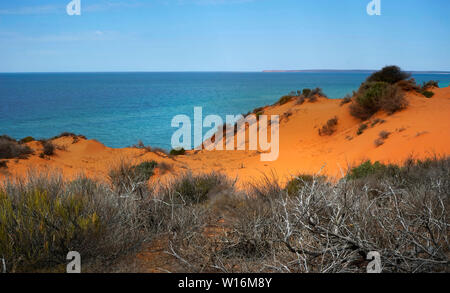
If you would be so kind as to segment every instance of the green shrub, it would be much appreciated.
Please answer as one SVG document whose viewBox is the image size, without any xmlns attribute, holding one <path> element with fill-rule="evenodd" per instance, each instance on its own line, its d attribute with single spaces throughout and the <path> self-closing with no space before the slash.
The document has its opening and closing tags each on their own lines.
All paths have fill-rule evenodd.
<svg viewBox="0 0 450 293">
<path fill-rule="evenodd" d="M 306 88 L 302 90 L 302 92 L 303 96 L 308 97 L 309 97 L 311 93 L 311 89 Z"/>
<path fill-rule="evenodd" d="M 3 258 L 12 263 L 14 269 L 18 271 L 27 272 L 66 263 L 65 257 L 69 251 L 76 250 L 81 253 L 86 251 L 82 247 L 92 241 L 98 241 L 102 236 L 104 232 L 103 226 L 96 212 L 87 210 L 85 199 L 75 195 L 64 197 L 52 197 L 48 192 L 37 189 L 20 194 L 19 198 L 14 198 L 4 191 L 0 191 L 0 249 Z"/>
<path fill-rule="evenodd" d="M 423 95 L 427 98 L 430 98 L 434 96 L 434 93 L 430 91 L 423 91 L 422 94 Z"/>
<path fill-rule="evenodd" d="M 176 156 L 181 155 L 185 155 L 186 152 L 184 148 L 175 148 L 177 149 L 173 149 L 170 151 L 170 155 Z"/>
<path fill-rule="evenodd" d="M 293 99 L 294 96 L 290 95 L 286 95 L 282 97 L 281 97 L 278 102 L 279 105 L 281 105 L 285 104 L 289 102 Z"/>
<path fill-rule="evenodd" d="M 355 101 L 350 107 L 350 111 L 351 115 L 362 120 L 366 120 L 378 111 L 383 110 L 390 114 L 407 107 L 408 103 L 403 94 L 397 86 L 389 84 L 385 82 L 367 82 L 362 84 L 357 93 Z"/>
<path fill-rule="evenodd" d="M 348 180 L 349 179 L 358 179 L 363 178 L 376 173 L 382 171 L 386 168 L 386 166 L 377 161 L 373 163 L 369 160 L 368 160 L 356 167 L 353 167 L 347 175 Z"/>
<path fill-rule="evenodd" d="M 299 193 L 299 191 L 306 187 L 311 186 L 314 182 L 315 181 L 322 183 L 326 181 L 326 177 L 322 176 L 315 176 L 307 174 L 301 174 L 296 176 L 285 185 L 284 191 L 290 196 L 297 196 Z"/>
<path fill-rule="evenodd" d="M 132 197 L 120 197 L 113 193 L 109 187 L 85 177 L 79 177 L 72 181 L 64 181 L 60 175 L 30 172 L 26 180 L 8 180 L 0 183 L 0 257 L 5 260 L 7 272 L 65 272 L 67 262 L 66 258 L 68 251 L 78 251 L 82 257 L 82 271 L 87 272 L 98 269 L 104 272 L 120 257 L 138 249 L 145 238 L 151 237 L 151 231 L 146 212 L 153 207 Z M 162 217 L 160 213 L 154 217 Z"/>
<path fill-rule="evenodd" d="M 397 66 L 386 66 L 379 71 L 375 72 L 367 78 L 367 82 L 385 82 L 391 84 L 397 83 L 398 82 L 407 79 L 412 75 L 403 71 Z"/>
<path fill-rule="evenodd" d="M 136 166 L 134 166 L 134 171 L 137 177 L 141 178 L 143 180 L 149 180 L 152 175 L 153 177 L 155 167 L 158 165 L 157 162 L 152 160 L 153 161 L 149 161 L 143 162 Z"/>
<path fill-rule="evenodd" d="M 224 189 L 230 188 L 232 184 L 228 181 L 227 177 L 219 173 L 214 173 L 197 175 L 193 175 L 189 173 L 183 174 L 181 177 L 170 184 L 170 188 L 179 196 L 181 201 L 188 204 L 197 204 L 202 203 L 207 201 L 212 192 L 219 192 Z"/>
<path fill-rule="evenodd" d="M 30 142 L 35 141 L 35 139 L 33 137 L 29 136 L 28 137 L 22 138 L 19 142 L 19 144 L 29 143 Z"/>
<path fill-rule="evenodd" d="M 153 161 L 144 162 L 138 165 L 134 165 L 130 161 L 122 160 L 117 164 L 110 169 L 108 174 L 109 180 L 114 191 L 120 194 L 126 194 L 134 190 L 138 195 L 142 196 L 147 190 L 147 185 L 143 184 L 154 174 L 154 168 L 156 167 L 157 163 Z"/>
</svg>

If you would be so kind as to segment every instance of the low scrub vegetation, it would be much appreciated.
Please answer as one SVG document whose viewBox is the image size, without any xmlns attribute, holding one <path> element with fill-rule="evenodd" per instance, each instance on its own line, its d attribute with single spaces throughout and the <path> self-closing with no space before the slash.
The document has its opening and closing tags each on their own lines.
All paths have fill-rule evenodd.
<svg viewBox="0 0 450 293">
<path fill-rule="evenodd" d="M 387 82 L 367 82 L 362 85 L 356 94 L 355 101 L 350 107 L 350 111 L 351 115 L 362 120 L 367 120 L 374 114 L 380 110 L 383 110 L 389 114 L 392 114 L 407 107 L 408 103 L 402 91 L 396 85 L 392 85 Z"/>
<path fill-rule="evenodd" d="M 338 118 L 336 117 L 329 119 L 326 124 L 322 126 L 323 127 L 318 130 L 320 136 L 329 136 L 333 134 L 336 130 L 338 123 Z"/>
<path fill-rule="evenodd" d="M 25 145 L 19 144 L 16 140 L 11 138 L 11 137 L 4 135 L 0 137 L 0 159 L 7 159 L 18 158 L 22 159 L 26 158 L 31 154 L 33 153 L 32 149 Z"/>
<path fill-rule="evenodd" d="M 95 263 L 108 266 L 120 255 L 132 250 L 145 238 L 145 221 L 139 217 L 138 209 L 144 203 L 135 201 L 122 199 L 106 186 L 82 177 L 72 181 L 65 181 L 58 175 L 41 175 L 30 175 L 27 181 L 6 181 L 0 188 L 0 250 L 8 272 L 65 272 L 66 256 L 69 251 L 78 251 L 83 256 L 83 260 L 87 265 Z"/>
<path fill-rule="evenodd" d="M 369 76 L 364 83 L 362 83 L 358 91 L 353 93 L 352 101 L 354 101 L 350 107 L 350 112 L 352 116 L 362 120 L 367 120 L 378 111 L 382 110 L 389 114 L 392 114 L 408 107 L 408 103 L 403 92 L 414 91 L 423 95 L 428 98 L 432 97 L 433 93 L 429 89 L 439 86 L 437 81 L 429 81 L 421 86 L 417 84 L 414 78 L 410 78 L 410 74 L 403 71 L 397 66 L 387 66 Z M 348 102 L 350 97 L 346 97 L 341 104 Z"/>
<path fill-rule="evenodd" d="M 30 136 L 23 138 L 20 140 L 19 139 L 19 144 L 23 144 L 28 143 L 36 140 L 32 137 Z"/>
<path fill-rule="evenodd" d="M 418 85 L 417 84 L 414 78 L 412 78 L 405 80 L 401 80 L 396 83 L 396 85 L 400 88 L 405 91 L 416 91 L 416 92 L 420 91 L 420 86 Z"/>
<path fill-rule="evenodd" d="M 407 160 L 401 167 L 368 161 L 352 168 L 343 179 L 330 181 L 324 176 L 303 174 L 295 177 L 283 188 L 275 178 L 266 178 L 241 190 L 236 189 L 232 180 L 219 173 L 196 175 L 188 173 L 181 174 L 170 182 L 156 186 L 143 185 L 141 190 L 121 190 L 116 187 L 126 185 L 129 181 L 121 182 L 99 183 L 83 177 L 67 182 L 58 175 L 30 175 L 27 181 L 10 179 L 0 184 L 0 250 L 5 261 L 8 272 L 64 272 L 67 252 L 72 250 L 79 251 L 83 256 L 83 272 L 127 270 L 119 260 L 123 255 L 129 257 L 141 249 L 143 243 L 165 238 L 163 249 L 169 260 L 164 270 L 174 272 L 330 272 L 365 272 L 368 263 L 367 254 L 371 251 L 379 251 L 384 272 L 449 272 L 449 228 L 450 158 L 435 158 L 424 161 Z M 140 184 L 138 176 L 132 181 L 136 187 Z"/>
<path fill-rule="evenodd" d="M 430 98 L 434 96 L 434 93 L 430 91 L 423 91 L 422 94 L 423 95 L 427 98 Z"/>
<path fill-rule="evenodd" d="M 368 127 L 368 125 L 364 123 L 362 124 L 360 124 L 357 131 L 357 135 L 359 135 L 363 134 L 363 133 Z"/>
<path fill-rule="evenodd" d="M 279 105 L 283 105 L 291 101 L 291 100 L 295 97 L 291 95 L 286 95 L 282 97 L 281 97 L 278 102 Z"/>
<path fill-rule="evenodd" d="M 403 71 L 397 66 L 386 66 L 379 71 L 375 72 L 372 74 L 367 78 L 367 82 L 383 82 L 391 84 L 394 84 L 400 81 L 406 80 L 407 79 L 411 77 L 411 74 L 407 73 Z"/>
<path fill-rule="evenodd" d="M 425 90 L 433 88 L 439 88 L 439 81 L 433 80 L 431 80 L 427 82 L 424 82 L 422 86 L 422 90 Z"/>
<path fill-rule="evenodd" d="M 374 141 L 375 146 L 378 147 L 384 144 L 385 140 L 389 137 L 391 133 L 387 131 L 382 131 L 379 133 L 379 137 Z"/>
<path fill-rule="evenodd" d="M 54 144 L 50 140 L 46 140 L 42 142 L 43 148 L 42 155 L 49 156 L 55 155 L 54 154 L 56 148 Z"/>
<path fill-rule="evenodd" d="M 351 96 L 347 94 L 342 100 L 340 104 L 340 106 L 343 106 L 344 105 L 352 102 L 352 98 Z"/>
<path fill-rule="evenodd" d="M 184 148 L 175 148 L 177 149 L 173 149 L 170 151 L 170 155 L 175 156 L 181 155 L 185 155 L 186 152 Z"/>
<path fill-rule="evenodd" d="M 285 104 L 293 100 L 295 100 L 296 104 L 299 105 L 303 104 L 305 101 L 312 102 L 316 102 L 318 98 L 319 97 L 323 97 L 327 98 L 327 96 L 326 96 L 321 88 L 317 88 L 313 89 L 306 88 L 302 90 L 293 91 L 287 95 L 283 96 L 279 100 L 276 104 L 281 105 Z M 255 109 L 253 113 L 257 113 L 259 109 Z"/>
</svg>

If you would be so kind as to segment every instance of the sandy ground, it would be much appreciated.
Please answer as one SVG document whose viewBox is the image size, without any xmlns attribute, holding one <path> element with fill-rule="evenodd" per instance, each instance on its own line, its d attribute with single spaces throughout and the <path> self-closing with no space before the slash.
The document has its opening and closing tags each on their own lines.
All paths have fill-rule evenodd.
<svg viewBox="0 0 450 293">
<path fill-rule="evenodd" d="M 351 116 L 348 108 L 350 104 L 340 105 L 341 100 L 320 98 L 316 103 L 306 102 L 301 105 L 290 102 L 281 106 L 269 106 L 264 109 L 264 114 L 279 114 L 282 118 L 280 124 L 280 145 L 279 158 L 272 162 L 261 162 L 259 151 L 190 151 L 184 156 L 171 157 L 135 148 L 114 149 L 105 146 L 98 141 L 81 139 L 74 143 L 71 137 L 58 138 L 52 142 L 59 147 L 54 156 L 43 158 L 38 157 L 43 147 L 38 141 L 27 144 L 36 151 L 27 159 L 16 159 L 8 160 L 8 169 L 0 169 L 0 179 L 10 175 L 26 176 L 29 169 L 36 169 L 41 172 L 59 170 L 69 179 L 83 174 L 95 179 L 105 179 L 110 168 L 122 160 L 130 160 L 136 163 L 149 160 L 166 163 L 172 166 L 171 171 L 164 172 L 157 170 L 157 175 L 153 180 L 164 179 L 183 171 L 201 172 L 220 171 L 238 180 L 239 184 L 258 179 L 263 175 L 275 174 L 282 180 L 299 173 L 319 173 L 338 178 L 344 174 L 349 166 L 357 164 L 367 159 L 389 163 L 400 163 L 409 157 L 422 158 L 437 155 L 450 155 L 450 87 L 432 90 L 436 94 L 430 99 L 414 93 L 406 94 L 410 104 L 407 109 L 390 115 L 380 112 L 367 122 L 369 127 L 360 135 L 356 134 L 361 121 Z M 332 136 L 319 136 L 318 129 L 335 115 L 338 119 L 337 131 Z M 377 147 L 374 143 L 381 131 L 391 132 L 383 145 Z M 386 122 L 370 126 L 377 117 Z M 290 113 L 290 117 L 285 117 L 284 113 Z"/>
</svg>

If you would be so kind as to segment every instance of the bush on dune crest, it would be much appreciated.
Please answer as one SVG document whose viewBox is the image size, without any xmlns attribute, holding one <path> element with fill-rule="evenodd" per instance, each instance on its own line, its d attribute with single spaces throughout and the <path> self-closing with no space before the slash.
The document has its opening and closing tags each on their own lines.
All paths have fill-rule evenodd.
<svg viewBox="0 0 450 293">
<path fill-rule="evenodd" d="M 403 71 L 397 66 L 387 66 L 369 76 L 366 81 L 369 82 L 385 82 L 390 84 L 394 84 L 400 81 L 405 80 L 411 77 L 411 74 Z"/>
<path fill-rule="evenodd" d="M 4 136 L 0 136 L 0 159 L 25 158 L 26 158 L 31 154 L 33 153 L 32 149 L 25 145 L 19 144 L 16 140 L 9 137 L 10 136 L 2 135 Z"/>
<path fill-rule="evenodd" d="M 375 72 L 366 79 L 361 85 L 357 92 L 352 95 L 355 102 L 350 105 L 350 114 L 355 117 L 362 120 L 366 120 L 380 110 L 382 110 L 389 114 L 392 114 L 405 108 L 409 105 L 405 97 L 403 91 L 415 91 L 429 98 L 434 94 L 427 89 L 438 87 L 438 81 L 429 81 L 421 86 L 417 84 L 414 78 L 410 78 L 411 74 L 404 72 L 397 66 L 387 66 L 379 71 Z"/>
<path fill-rule="evenodd" d="M 380 110 L 387 112 L 388 114 L 392 114 L 407 107 L 408 103 L 404 95 L 398 87 L 385 82 L 367 82 L 362 84 L 355 97 L 355 103 L 349 106 L 351 115 L 362 120 L 366 120 Z"/>
<path fill-rule="evenodd" d="M 166 268 L 171 271 L 183 272 L 365 272 L 367 264 L 366 256 L 369 251 L 378 251 L 382 256 L 384 272 L 427 272 L 448 271 L 449 254 L 448 215 L 450 187 L 450 158 L 433 158 L 425 161 L 408 160 L 403 166 L 386 165 L 369 161 L 350 169 L 348 175 L 339 181 L 328 181 L 327 177 L 304 174 L 297 176 L 283 188 L 277 180 L 268 178 L 243 190 L 236 190 L 233 182 L 223 175 L 216 173 L 197 175 L 186 173 L 157 188 L 148 185 L 125 193 L 115 186 L 127 186 L 129 178 L 120 176 L 114 184 L 109 185 L 81 177 L 72 181 L 63 181 L 60 176 L 30 176 L 27 181 L 6 181 L 0 189 L 0 248 L 9 272 L 64 271 L 67 251 L 77 250 L 83 255 L 83 271 L 110 270 L 126 270 L 118 260 L 123 255 L 135 252 L 143 242 L 162 237 L 168 241 L 165 251 L 173 256 L 173 266 Z"/>
</svg>

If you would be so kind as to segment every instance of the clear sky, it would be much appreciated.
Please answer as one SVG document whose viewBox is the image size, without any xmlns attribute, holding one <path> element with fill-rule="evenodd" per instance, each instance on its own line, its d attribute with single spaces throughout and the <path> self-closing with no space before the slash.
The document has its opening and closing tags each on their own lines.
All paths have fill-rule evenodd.
<svg viewBox="0 0 450 293">
<path fill-rule="evenodd" d="M 369 16 L 366 12 L 366 7 L 370 0 L 141 0 L 81 0 L 81 16 L 68 16 L 65 7 L 71 0 L 0 0 L 0 72 L 141 71 L 260 71 L 266 69 L 376 69 L 386 65 L 396 64 L 407 70 L 450 70 L 450 0 L 381 0 L 381 16 Z"/>
</svg>

